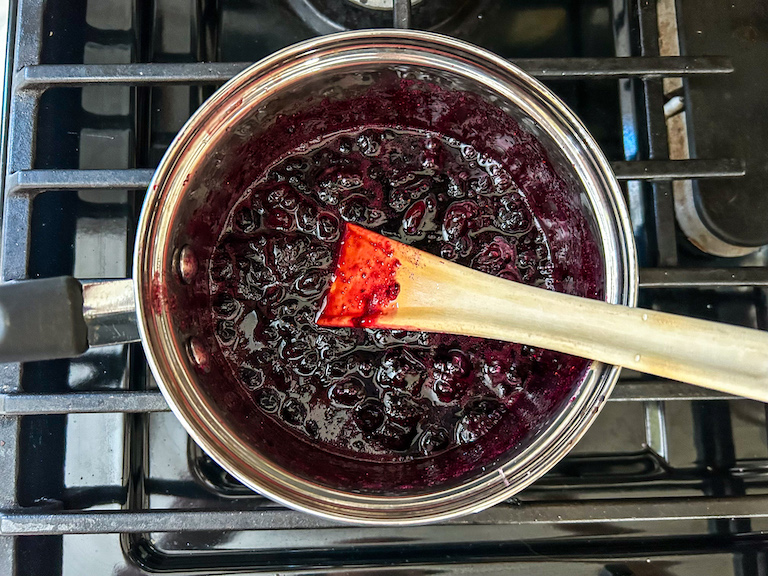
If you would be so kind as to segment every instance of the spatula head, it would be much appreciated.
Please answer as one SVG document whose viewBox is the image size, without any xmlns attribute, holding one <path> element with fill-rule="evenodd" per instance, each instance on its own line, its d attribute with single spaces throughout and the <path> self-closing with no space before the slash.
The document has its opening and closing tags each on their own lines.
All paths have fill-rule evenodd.
<svg viewBox="0 0 768 576">
<path fill-rule="evenodd" d="M 332 283 L 328 291 L 322 308 L 316 322 L 319 326 L 336 327 L 363 327 L 376 325 L 378 320 L 387 315 L 394 314 L 397 309 L 397 298 L 401 288 L 396 275 L 402 264 L 397 254 L 399 243 L 354 224 L 347 224 L 340 247 Z"/>
</svg>

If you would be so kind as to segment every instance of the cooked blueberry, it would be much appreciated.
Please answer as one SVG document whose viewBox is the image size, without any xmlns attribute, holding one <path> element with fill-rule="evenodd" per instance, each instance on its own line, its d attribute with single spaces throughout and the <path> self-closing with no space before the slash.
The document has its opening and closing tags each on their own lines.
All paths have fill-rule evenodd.
<svg viewBox="0 0 768 576">
<path fill-rule="evenodd" d="M 475 442 L 486 434 L 501 420 L 506 408 L 495 399 L 487 398 L 481 398 L 472 400 L 466 404 L 462 412 L 462 416 L 456 426 L 456 438 L 459 443 L 466 443 Z"/>
<path fill-rule="evenodd" d="M 329 392 L 331 400 L 340 405 L 345 406 L 353 406 L 365 397 L 365 386 L 361 381 L 355 378 L 341 381 L 333 385 Z"/>
<path fill-rule="evenodd" d="M 376 380 L 382 386 L 403 389 L 415 394 L 425 379 L 426 375 L 424 367 L 417 362 L 414 357 L 403 351 L 395 351 L 388 351 L 383 357 L 376 374 Z"/>
<path fill-rule="evenodd" d="M 447 448 L 450 443 L 450 437 L 447 431 L 443 428 L 435 426 L 426 428 L 419 438 L 418 443 L 419 450 L 423 455 L 428 456 Z"/>
<path fill-rule="evenodd" d="M 298 228 L 305 232 L 314 232 L 317 225 L 317 211 L 315 207 L 309 204 L 300 204 L 297 210 L 296 219 Z"/>
<path fill-rule="evenodd" d="M 333 241 L 339 237 L 339 223 L 337 218 L 332 213 L 324 212 L 319 214 L 317 220 L 317 237 L 322 240 L 329 241 Z"/>
<path fill-rule="evenodd" d="M 301 340 L 294 340 L 296 341 L 289 342 L 284 345 L 281 351 L 281 355 L 287 362 L 294 362 L 309 352 L 309 344 Z"/>
<path fill-rule="evenodd" d="M 367 170 L 367 175 L 371 180 L 378 181 L 384 179 L 384 171 L 379 165 L 375 164 L 371 164 Z"/>
<path fill-rule="evenodd" d="M 236 340 L 237 334 L 234 323 L 230 320 L 219 320 L 216 329 L 216 333 L 220 341 L 224 344 L 231 344 Z"/>
<path fill-rule="evenodd" d="M 317 422 L 313 420 L 307 420 L 305 424 L 305 429 L 308 435 L 312 438 L 317 438 L 319 435 L 319 426 Z"/>
<path fill-rule="evenodd" d="M 232 263 L 231 258 L 225 251 L 219 251 L 214 255 L 211 267 L 211 275 L 214 280 L 218 282 L 227 282 L 231 280 L 234 275 L 234 271 L 235 269 Z"/>
<path fill-rule="evenodd" d="M 331 251 L 328 247 L 321 245 L 312 245 L 305 251 L 305 261 L 306 265 L 314 267 L 324 267 L 329 265 L 333 260 L 333 255 Z"/>
<path fill-rule="evenodd" d="M 282 231 L 290 231 L 293 227 L 293 217 L 288 212 L 281 208 L 271 208 L 267 214 L 266 221 L 266 225 L 270 228 Z"/>
<path fill-rule="evenodd" d="M 338 145 L 338 149 L 341 154 L 349 154 L 353 149 L 354 143 L 352 139 L 347 137 L 343 137 L 339 139 Z"/>
<path fill-rule="evenodd" d="M 455 202 L 448 208 L 445 214 L 443 224 L 443 238 L 447 241 L 455 241 L 467 234 L 478 211 L 477 205 L 471 201 Z"/>
<path fill-rule="evenodd" d="M 467 354 L 459 349 L 451 349 L 449 350 L 440 352 L 435 358 L 434 367 L 435 371 L 440 373 L 450 378 L 463 378 L 469 375 L 471 370 L 471 363 Z"/>
<path fill-rule="evenodd" d="M 346 197 L 342 203 L 340 211 L 342 217 L 349 222 L 362 223 L 366 221 L 367 206 L 368 202 L 366 198 L 357 195 Z"/>
<path fill-rule="evenodd" d="M 512 196 L 508 196 L 501 199 L 500 206 L 497 212 L 496 219 L 496 225 L 505 232 L 520 233 L 527 231 L 530 227 L 532 222 L 529 210 L 524 205 L 521 199 Z"/>
<path fill-rule="evenodd" d="M 246 234 L 254 231 L 257 226 L 256 221 L 257 223 L 256 217 L 250 207 L 241 207 L 235 214 L 234 223 L 238 231 Z"/>
<path fill-rule="evenodd" d="M 314 374 L 318 369 L 318 359 L 319 361 L 318 353 L 314 350 L 310 349 L 293 363 L 293 368 L 296 373 L 301 376 L 309 376 Z"/>
<path fill-rule="evenodd" d="M 387 449 L 395 451 L 406 451 L 412 444 L 416 434 L 415 428 L 404 427 L 395 423 L 387 422 L 382 427 L 376 434 L 375 441 Z"/>
<path fill-rule="evenodd" d="M 359 404 L 354 411 L 354 418 L 359 428 L 366 433 L 371 433 L 380 427 L 384 421 L 385 417 L 383 407 L 380 401 L 372 399 L 368 399 Z"/>
<path fill-rule="evenodd" d="M 296 280 L 295 287 L 299 294 L 306 296 L 314 296 L 325 290 L 329 281 L 329 274 L 323 270 L 315 269 L 311 269 Z"/>
<path fill-rule="evenodd" d="M 217 298 L 214 307 L 217 314 L 222 317 L 228 319 L 235 317 L 242 308 L 242 306 L 231 294 L 220 294 Z"/>
<path fill-rule="evenodd" d="M 267 201 L 268 205 L 281 208 L 287 210 L 292 210 L 296 207 L 298 199 L 296 193 L 286 186 L 282 186 L 271 191 L 267 196 Z"/>
<path fill-rule="evenodd" d="M 357 145 L 360 152 L 367 156 L 374 156 L 378 154 L 381 148 L 378 140 L 378 136 L 370 131 L 366 131 L 357 138 Z"/>
<path fill-rule="evenodd" d="M 479 252 L 473 260 L 473 265 L 479 270 L 486 273 L 514 280 L 519 279 L 519 275 L 516 267 L 518 260 L 516 246 L 507 239 L 501 236 L 496 236 L 491 242 L 481 248 Z"/>
<path fill-rule="evenodd" d="M 269 389 L 261 389 L 256 394 L 256 400 L 259 406 L 265 411 L 272 414 L 278 410 L 280 403 L 280 396 L 275 390 Z"/>
<path fill-rule="evenodd" d="M 302 425 L 306 417 L 307 411 L 305 406 L 298 400 L 294 398 L 288 398 L 283 404 L 280 414 L 281 418 L 288 424 L 296 426 Z"/>
<path fill-rule="evenodd" d="M 249 388 L 254 390 L 260 388 L 264 383 L 265 378 L 262 370 L 256 369 L 246 366 L 242 366 L 238 371 L 241 381 Z"/>
<path fill-rule="evenodd" d="M 427 209 L 426 204 L 424 200 L 420 200 L 413 203 L 403 217 L 403 229 L 406 234 L 410 235 L 414 235 L 418 233 L 424 219 Z"/>
<path fill-rule="evenodd" d="M 254 266 L 249 265 L 245 271 L 240 273 L 237 285 L 237 291 L 239 295 L 248 300 L 255 301 L 261 300 L 265 295 L 269 287 L 273 286 L 277 279 L 275 275 L 271 269 L 263 266 L 258 265 Z"/>
<path fill-rule="evenodd" d="M 384 394 L 383 400 L 384 410 L 389 419 L 401 425 L 408 426 L 413 426 L 418 422 L 423 413 L 423 408 L 409 395 L 394 391 L 389 391 Z"/>
</svg>

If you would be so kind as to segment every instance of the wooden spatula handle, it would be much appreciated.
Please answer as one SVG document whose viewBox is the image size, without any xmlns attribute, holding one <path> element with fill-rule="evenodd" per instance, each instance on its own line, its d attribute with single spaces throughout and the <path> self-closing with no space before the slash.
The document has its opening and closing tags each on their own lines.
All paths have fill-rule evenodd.
<svg viewBox="0 0 768 576">
<path fill-rule="evenodd" d="M 522 343 L 580 356 L 768 403 L 768 333 L 755 330 L 569 296 L 500 279 L 436 259 L 440 264 L 429 262 L 429 274 L 413 274 L 408 281 L 407 293 L 419 293 L 419 282 L 426 282 L 417 301 L 402 303 L 395 320 L 400 316 L 424 330 L 473 335 Z M 452 317 L 446 317 L 445 310 L 454 309 Z"/>
</svg>

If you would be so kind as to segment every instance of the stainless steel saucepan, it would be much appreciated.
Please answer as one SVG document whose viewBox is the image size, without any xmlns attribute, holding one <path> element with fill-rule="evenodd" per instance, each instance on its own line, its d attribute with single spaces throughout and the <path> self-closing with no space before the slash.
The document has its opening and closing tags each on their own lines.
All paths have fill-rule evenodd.
<svg viewBox="0 0 768 576">
<path fill-rule="evenodd" d="M 455 39 L 418 31 L 371 30 L 328 35 L 289 47 L 248 68 L 223 86 L 193 115 L 170 145 L 149 186 L 138 226 L 133 263 L 133 279 L 86 284 L 67 278 L 9 283 L 0 288 L 2 326 L 0 362 L 76 356 L 90 347 L 140 339 L 153 374 L 170 406 L 194 440 L 225 469 L 249 487 L 288 506 L 328 518 L 367 524 L 411 524 L 442 520 L 484 509 L 513 495 L 541 476 L 568 452 L 595 419 L 618 378 L 619 368 L 595 362 L 571 399 L 553 413 L 546 424 L 492 469 L 479 470 L 459 483 L 410 494 L 371 494 L 327 486 L 298 474 L 267 457 L 243 422 L 230 417 L 237 398 L 199 375 L 207 352 L 196 345 L 195 326 L 186 325 L 180 318 L 174 297 L 204 263 L 190 249 L 189 217 L 205 204 L 217 201 L 215 183 L 237 171 L 238 158 L 229 153 L 240 143 L 254 137 L 279 115 L 297 111 L 313 102 L 313 96 L 340 100 L 373 84 L 382 73 L 396 74 L 453 89 L 472 92 L 503 109 L 543 144 L 554 167 L 576 192 L 601 248 L 605 271 L 605 301 L 634 306 L 637 288 L 635 249 L 627 212 L 618 184 L 597 144 L 570 110 L 544 86 L 508 62 L 484 50 Z"/>
</svg>

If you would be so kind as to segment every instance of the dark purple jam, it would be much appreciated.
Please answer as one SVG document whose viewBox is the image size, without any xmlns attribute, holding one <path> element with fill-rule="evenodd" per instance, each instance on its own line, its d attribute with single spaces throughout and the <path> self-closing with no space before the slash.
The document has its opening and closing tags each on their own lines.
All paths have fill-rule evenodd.
<svg viewBox="0 0 768 576">
<path fill-rule="evenodd" d="M 515 404 L 532 378 L 573 378 L 581 375 L 586 362 L 509 343 L 451 335 L 350 328 L 321 328 L 314 323 L 331 280 L 343 220 L 353 222 L 420 249 L 497 276 L 553 290 L 553 265 L 548 241 L 519 188 L 503 165 L 466 144 L 428 132 L 368 126 L 364 129 L 329 136 L 277 162 L 242 195 L 229 214 L 213 255 L 209 274 L 217 344 L 230 365 L 233 380 L 245 387 L 263 412 L 327 450 L 367 458 L 402 460 L 428 456 L 474 442 L 492 432 L 500 419 L 513 416 Z"/>
<path fill-rule="evenodd" d="M 383 235 L 469 267 L 513 281 L 589 297 L 601 297 L 603 271 L 597 247 L 575 197 L 552 168 L 538 142 L 497 109 L 470 95 L 458 124 L 474 126 L 463 140 L 433 119 L 428 127 L 395 122 L 377 123 L 366 95 L 340 111 L 327 103 L 294 122 L 304 130 L 305 139 L 287 149 L 240 187 L 234 183 L 229 204 L 219 217 L 211 206 L 194 225 L 208 228 L 215 246 L 209 256 L 206 281 L 197 285 L 209 307 L 196 319 L 220 369 L 212 389 L 225 390 L 233 418 L 252 430 L 253 441 L 280 464 L 326 484 L 375 491 L 418 488 L 452 480 L 492 464 L 546 422 L 582 380 L 590 361 L 521 345 L 460 336 L 358 328 L 323 328 L 314 323 L 332 274 L 344 222 L 354 222 Z M 288 129 L 291 119 L 278 120 L 272 134 Z M 347 120 L 334 123 L 326 117 L 335 110 Z M 396 97 L 401 86 L 379 98 Z M 285 132 L 290 143 L 296 129 Z M 443 93 L 446 99 L 456 98 L 456 93 Z"/>
</svg>

